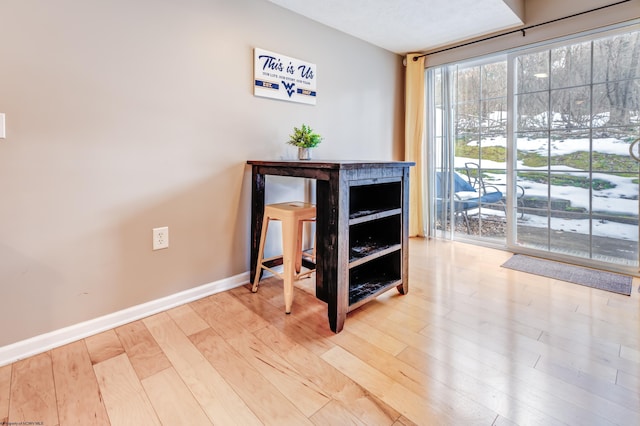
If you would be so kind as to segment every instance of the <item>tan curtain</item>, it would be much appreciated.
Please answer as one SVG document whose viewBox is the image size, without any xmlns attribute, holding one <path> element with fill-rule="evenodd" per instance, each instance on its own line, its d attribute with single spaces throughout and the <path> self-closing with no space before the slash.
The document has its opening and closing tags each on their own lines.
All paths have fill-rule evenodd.
<svg viewBox="0 0 640 426">
<path fill-rule="evenodd" d="M 418 54 L 408 54 L 406 58 L 405 101 L 405 160 L 417 163 L 410 171 L 410 197 L 409 236 L 425 236 L 424 212 L 425 210 L 423 185 L 424 167 L 423 149 L 425 132 L 425 57 Z"/>
</svg>

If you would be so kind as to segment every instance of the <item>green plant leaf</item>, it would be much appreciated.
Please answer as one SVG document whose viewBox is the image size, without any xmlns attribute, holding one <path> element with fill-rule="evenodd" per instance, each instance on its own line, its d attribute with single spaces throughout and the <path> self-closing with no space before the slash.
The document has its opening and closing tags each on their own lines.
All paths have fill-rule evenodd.
<svg viewBox="0 0 640 426">
<path fill-rule="evenodd" d="M 286 143 L 302 148 L 311 148 L 315 147 L 319 145 L 323 138 L 318 134 L 313 131 L 310 127 L 303 123 L 300 128 L 296 127 L 293 128 L 293 133 L 288 137 L 290 138 Z"/>
</svg>

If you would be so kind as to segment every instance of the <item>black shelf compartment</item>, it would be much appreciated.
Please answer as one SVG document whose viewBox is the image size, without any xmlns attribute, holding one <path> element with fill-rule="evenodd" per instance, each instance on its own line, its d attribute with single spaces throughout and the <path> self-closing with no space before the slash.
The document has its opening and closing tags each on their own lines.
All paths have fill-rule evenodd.
<svg viewBox="0 0 640 426">
<path fill-rule="evenodd" d="M 384 182 L 377 182 L 369 184 L 350 186 L 350 192 L 349 203 L 350 221 L 356 219 L 367 217 L 373 219 L 384 216 L 384 211 L 388 214 L 396 214 L 388 211 L 395 210 L 400 213 L 402 206 L 402 186 L 400 180 Z"/>
<path fill-rule="evenodd" d="M 352 268 L 366 262 L 382 256 L 396 250 L 401 250 L 401 214 L 396 214 L 373 221 L 368 221 L 356 224 L 349 227 L 349 267 Z"/>
<path fill-rule="evenodd" d="M 350 269 L 349 274 L 349 310 L 354 309 L 374 297 L 394 286 L 396 286 L 402 282 L 401 268 L 402 262 L 402 252 L 398 250 L 365 263 Z"/>
</svg>

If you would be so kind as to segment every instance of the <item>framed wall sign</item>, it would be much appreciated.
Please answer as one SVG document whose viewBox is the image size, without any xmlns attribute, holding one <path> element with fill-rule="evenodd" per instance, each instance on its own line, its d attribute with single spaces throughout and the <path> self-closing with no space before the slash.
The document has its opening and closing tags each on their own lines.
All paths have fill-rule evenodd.
<svg viewBox="0 0 640 426">
<path fill-rule="evenodd" d="M 254 95 L 264 97 L 302 103 L 316 105 L 316 65 L 300 60 L 258 48 L 254 48 Z"/>
</svg>

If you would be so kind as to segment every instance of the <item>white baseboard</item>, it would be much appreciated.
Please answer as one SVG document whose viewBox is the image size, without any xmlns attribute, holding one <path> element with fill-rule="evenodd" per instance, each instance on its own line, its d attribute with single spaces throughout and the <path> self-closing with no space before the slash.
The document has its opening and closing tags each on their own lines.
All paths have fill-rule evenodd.
<svg viewBox="0 0 640 426">
<path fill-rule="evenodd" d="M 180 292 L 100 317 L 17 342 L 0 348 L 0 367 L 14 362 L 84 338 L 137 320 L 210 295 L 234 288 L 249 282 L 249 271 L 241 274 Z"/>
</svg>

